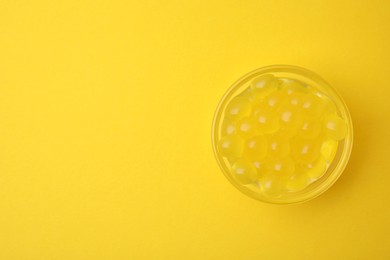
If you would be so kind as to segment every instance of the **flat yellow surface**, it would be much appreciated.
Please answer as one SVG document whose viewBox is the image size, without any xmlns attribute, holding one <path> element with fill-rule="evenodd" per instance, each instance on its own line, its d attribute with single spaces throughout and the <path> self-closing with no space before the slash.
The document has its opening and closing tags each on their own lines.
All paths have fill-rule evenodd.
<svg viewBox="0 0 390 260">
<path fill-rule="evenodd" d="M 37 1 L 0 0 L 0 260 L 71 259 L 113 260 L 126 259 L 390 259 L 390 1 L 355 1 L 208 1 L 124 1 L 107 0 Z M 251 70 L 270 64 L 288 64 L 301 66 L 316 72 L 338 89 L 348 104 L 354 121 L 355 141 L 350 163 L 339 181 L 328 191 L 316 199 L 299 205 L 277 206 L 260 203 L 241 194 L 225 179 L 214 158 L 211 146 L 211 126 L 214 110 L 223 94 L 234 81 Z"/>
</svg>

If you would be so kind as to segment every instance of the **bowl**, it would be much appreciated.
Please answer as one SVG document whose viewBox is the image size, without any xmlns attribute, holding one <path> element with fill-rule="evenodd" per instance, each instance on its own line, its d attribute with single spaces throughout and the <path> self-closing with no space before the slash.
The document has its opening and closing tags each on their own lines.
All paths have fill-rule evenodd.
<svg viewBox="0 0 390 260">
<path fill-rule="evenodd" d="M 352 148 L 353 140 L 353 128 L 351 118 L 347 107 L 340 94 L 319 76 L 308 70 L 300 67 L 287 65 L 272 65 L 255 70 L 243 76 L 228 89 L 217 106 L 212 126 L 212 144 L 215 157 L 224 175 L 236 188 L 248 196 L 263 202 L 278 204 L 288 204 L 302 202 L 312 199 L 323 193 L 333 185 L 342 173 L 348 162 Z"/>
</svg>

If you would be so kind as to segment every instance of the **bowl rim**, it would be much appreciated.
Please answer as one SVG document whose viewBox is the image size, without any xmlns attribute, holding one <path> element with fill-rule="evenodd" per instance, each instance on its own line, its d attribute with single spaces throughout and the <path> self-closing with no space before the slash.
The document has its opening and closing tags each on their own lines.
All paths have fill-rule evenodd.
<svg viewBox="0 0 390 260">
<path fill-rule="evenodd" d="M 292 65 L 287 65 L 278 64 L 258 68 L 247 73 L 234 82 L 223 95 L 218 104 L 213 117 L 211 138 L 214 155 L 220 168 L 225 176 L 230 182 L 234 186 L 243 193 L 252 198 L 264 202 L 274 204 L 295 204 L 304 202 L 315 198 L 322 194 L 332 186 L 342 174 L 349 160 L 352 151 L 353 141 L 353 126 L 350 113 L 346 104 L 339 92 L 317 74 L 311 71 L 301 67 Z M 229 172 L 224 163 L 218 154 L 217 149 L 217 141 L 219 121 L 222 117 L 223 109 L 222 109 L 227 102 L 227 98 L 233 94 L 235 90 L 241 87 L 242 83 L 257 74 L 259 75 L 268 73 L 270 72 L 287 72 L 294 73 L 307 78 L 315 82 L 323 87 L 333 95 L 332 100 L 338 105 L 337 107 L 347 124 L 348 128 L 347 134 L 344 140 L 344 145 L 339 160 L 330 175 L 319 184 L 317 188 L 305 193 L 303 193 L 299 196 L 281 200 L 261 197 L 255 192 L 247 189 L 232 178 L 228 172 Z M 335 98 L 338 100 L 333 100 Z"/>
</svg>

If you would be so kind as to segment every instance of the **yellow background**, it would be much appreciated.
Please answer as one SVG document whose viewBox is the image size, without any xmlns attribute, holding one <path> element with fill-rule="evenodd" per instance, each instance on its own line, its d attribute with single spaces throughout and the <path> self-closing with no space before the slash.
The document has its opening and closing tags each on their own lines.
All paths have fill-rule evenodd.
<svg viewBox="0 0 390 260">
<path fill-rule="evenodd" d="M 390 84 L 390 1 L 354 1 L 209 1 L 133 1 L 100 0 L 80 1 L 34 1 L 0 0 L 0 260 L 70 259 L 390 259 Z M 256 68 L 273 64 L 288 64 L 302 66 L 318 73 L 340 91 L 348 105 L 353 118 L 355 134 L 353 153 L 348 167 L 337 183 L 323 195 L 307 203 L 287 206 L 277 206 L 260 203 L 241 194 L 225 179 L 214 158 L 211 146 L 211 126 L 214 110 L 225 91 L 239 77 Z"/>
</svg>

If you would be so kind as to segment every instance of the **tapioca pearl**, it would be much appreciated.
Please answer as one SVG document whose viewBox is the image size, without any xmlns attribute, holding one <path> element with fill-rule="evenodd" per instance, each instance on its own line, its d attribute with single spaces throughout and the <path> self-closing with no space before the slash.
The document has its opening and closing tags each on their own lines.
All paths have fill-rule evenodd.
<svg viewBox="0 0 390 260">
<path fill-rule="evenodd" d="M 250 93 L 248 95 L 249 100 L 251 101 L 253 105 L 257 105 L 266 100 L 269 95 L 276 91 L 276 90 L 265 91 L 258 89 L 252 89 Z"/>
<path fill-rule="evenodd" d="M 251 93 L 252 91 L 250 86 L 246 88 L 238 95 L 237 96 L 237 97 L 241 97 L 246 99 L 250 99 Z"/>
<path fill-rule="evenodd" d="M 259 135 L 250 138 L 246 140 L 244 151 L 244 155 L 253 160 L 259 160 L 263 159 L 267 155 L 268 147 L 267 143 L 267 139 L 265 136 Z"/>
<path fill-rule="evenodd" d="M 289 95 L 288 94 L 287 100 L 287 104 L 288 104 L 293 107 L 297 107 L 297 108 L 301 109 L 302 104 L 304 100 L 304 94 L 303 94 L 299 92 L 295 92 Z"/>
<path fill-rule="evenodd" d="M 305 166 L 306 168 L 306 175 L 311 179 L 317 179 L 321 177 L 326 172 L 328 163 L 327 164 L 327 160 L 322 156 L 320 156 L 320 158 L 314 162 L 306 164 Z"/>
<path fill-rule="evenodd" d="M 312 118 L 316 118 L 320 117 L 323 112 L 325 108 L 325 104 L 323 100 L 319 97 L 317 95 L 311 94 L 306 94 L 303 98 L 301 106 L 302 110 L 307 117 Z"/>
<path fill-rule="evenodd" d="M 244 118 L 239 121 L 238 120 L 237 126 L 238 134 L 244 138 L 248 138 L 253 136 L 256 135 L 257 131 L 257 123 L 255 119 L 251 117 L 248 117 Z"/>
<path fill-rule="evenodd" d="M 330 139 L 324 140 L 321 146 L 321 153 L 324 158 L 330 161 L 332 160 L 336 153 L 338 146 L 338 142 L 334 140 Z"/>
<path fill-rule="evenodd" d="M 295 133 L 301 125 L 303 121 L 302 113 L 295 108 L 291 106 L 285 106 L 279 110 L 280 122 L 281 125 L 280 128 L 291 132 Z"/>
<path fill-rule="evenodd" d="M 265 99 L 265 96 L 263 92 L 252 89 L 250 86 L 244 90 L 239 96 L 242 97 L 247 98 L 250 102 L 252 106 L 254 106 L 258 104 Z"/>
<path fill-rule="evenodd" d="M 258 104 L 254 106 L 253 105 L 252 112 L 252 116 L 256 117 L 261 114 L 268 114 L 273 112 L 273 110 L 269 107 L 267 105 L 265 101 L 263 101 Z"/>
<path fill-rule="evenodd" d="M 281 91 L 277 91 L 273 92 L 266 97 L 265 102 L 267 106 L 275 110 L 287 102 L 287 98 L 286 94 Z"/>
<path fill-rule="evenodd" d="M 269 157 L 277 157 L 282 158 L 288 156 L 290 153 L 290 144 L 288 139 L 282 136 L 274 135 L 276 136 L 270 136 L 268 139 L 268 153 Z"/>
<path fill-rule="evenodd" d="M 335 140 L 341 140 L 345 138 L 347 131 L 347 126 L 344 120 L 337 115 L 333 114 L 331 114 L 324 117 L 324 131 L 328 137 L 329 137 Z"/>
<path fill-rule="evenodd" d="M 289 178 L 286 182 L 286 189 L 291 192 L 297 192 L 302 190 L 306 188 L 310 183 L 310 179 L 304 174 L 297 174 L 299 175 L 294 175 Z"/>
<path fill-rule="evenodd" d="M 280 124 L 279 119 L 276 112 L 269 109 L 267 109 L 257 108 L 256 112 L 254 113 L 254 117 L 257 123 L 257 127 L 259 132 L 263 134 L 270 134 L 275 132 L 280 128 Z"/>
<path fill-rule="evenodd" d="M 257 117 L 258 115 L 269 114 L 273 114 L 274 112 L 274 111 L 266 102 L 266 100 L 263 100 L 258 104 L 254 106 L 253 107 L 252 112 L 252 116 Z"/>
<path fill-rule="evenodd" d="M 287 178 L 293 174 L 295 170 L 295 165 L 294 161 L 290 158 L 289 157 L 285 157 L 283 158 L 271 158 L 267 163 L 267 165 L 269 172 L 278 175 L 278 176 L 283 178 Z"/>
<path fill-rule="evenodd" d="M 224 119 L 221 126 L 221 134 L 222 136 L 235 134 L 237 133 L 236 122 L 231 120 L 225 119 Z"/>
<path fill-rule="evenodd" d="M 268 168 L 264 160 L 253 160 L 252 163 L 256 169 L 258 174 L 258 178 L 260 178 L 266 174 L 268 170 L 266 169 Z"/>
<path fill-rule="evenodd" d="M 250 91 L 248 92 L 248 96 L 250 100 L 253 104 L 257 104 L 264 100 L 270 93 L 275 92 L 278 88 L 279 83 L 278 81 L 273 75 L 269 74 L 265 74 L 258 77 L 253 80 L 250 85 Z"/>
<path fill-rule="evenodd" d="M 320 97 L 323 101 L 325 105 L 324 106 L 324 110 L 323 114 L 336 114 L 337 112 L 337 108 L 334 102 L 327 96 L 323 94 L 320 94 Z"/>
<path fill-rule="evenodd" d="M 259 182 L 263 196 L 274 198 L 280 197 L 284 193 L 285 187 L 285 181 L 280 177 L 274 175 L 276 174 L 272 174 L 266 173 L 259 181 Z"/>
<path fill-rule="evenodd" d="M 337 114 L 337 108 L 335 104 L 333 103 L 335 102 L 330 101 L 328 102 L 326 102 L 325 105 L 325 113 L 328 114 Z"/>
<path fill-rule="evenodd" d="M 315 119 L 304 119 L 298 131 L 299 136 L 303 137 L 304 138 L 311 138 L 311 139 L 315 138 L 319 136 L 321 132 L 322 126 L 320 121 Z"/>
<path fill-rule="evenodd" d="M 266 94 L 271 92 L 277 89 L 279 84 L 279 81 L 271 74 L 265 74 L 255 78 L 251 83 L 251 89 L 255 90 L 259 90 L 264 93 Z"/>
<path fill-rule="evenodd" d="M 269 83 L 275 80 L 275 77 L 271 74 L 263 74 L 253 79 L 251 83 L 251 88 L 254 89 L 262 89 L 266 88 Z"/>
<path fill-rule="evenodd" d="M 309 91 L 306 85 L 296 80 L 290 79 L 282 79 L 280 85 L 280 89 L 285 92 L 286 92 L 287 95 L 291 95 L 295 93 L 306 93 Z"/>
<path fill-rule="evenodd" d="M 227 104 L 225 112 L 225 117 L 234 120 L 238 120 L 245 117 L 249 116 L 251 114 L 251 110 L 252 106 L 248 98 L 240 96 L 238 96 L 234 98 Z"/>
<path fill-rule="evenodd" d="M 292 156 L 295 162 L 298 163 L 309 163 L 314 161 L 319 158 L 320 154 L 320 139 L 308 139 L 297 137 L 292 140 Z"/>
<path fill-rule="evenodd" d="M 250 161 L 246 159 L 241 159 L 234 163 L 231 169 L 231 172 L 234 178 L 238 180 L 240 183 L 245 185 L 248 184 L 255 182 L 258 178 L 257 170 L 256 169 Z"/>
<path fill-rule="evenodd" d="M 235 135 L 230 135 L 222 137 L 219 141 L 218 144 L 218 151 L 222 156 L 227 157 L 239 157 L 243 154 L 244 146 L 244 140 L 240 137 L 238 135 L 234 134 Z"/>
</svg>

